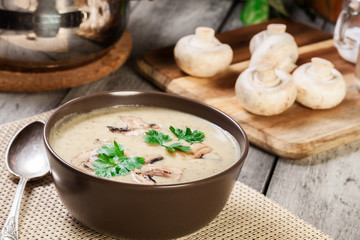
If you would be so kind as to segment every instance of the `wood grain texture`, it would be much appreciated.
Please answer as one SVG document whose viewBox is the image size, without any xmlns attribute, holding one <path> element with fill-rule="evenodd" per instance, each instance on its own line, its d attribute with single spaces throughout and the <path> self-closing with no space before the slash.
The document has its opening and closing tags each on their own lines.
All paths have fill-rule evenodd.
<svg viewBox="0 0 360 240">
<path fill-rule="evenodd" d="M 142 1 L 132 12 L 129 21 L 128 28 L 133 36 L 133 41 L 134 47 L 130 59 L 134 61 L 145 53 L 159 48 L 174 45 L 179 38 L 185 35 L 192 33 L 197 26 L 207 26 L 218 29 L 224 19 L 227 15 L 233 2 L 229 0 L 218 1 L 214 0 L 180 1 L 162 0 L 164 1 Z"/>
<path fill-rule="evenodd" d="M 335 239 L 354 240 L 360 239 L 358 230 L 360 210 L 359 199 L 359 177 L 356 171 L 359 167 L 360 149 L 359 140 L 328 151 L 321 153 L 305 159 L 293 161 L 286 159 L 275 160 L 274 156 L 252 145 L 240 175 L 239 180 L 256 189 L 263 192 L 270 179 L 270 184 L 266 195 L 289 209 L 297 215 L 324 231 Z M 128 28 L 131 33 L 134 45 L 132 55 L 125 65 L 105 77 L 91 83 L 76 87 L 69 90 L 62 90 L 37 93 L 0 93 L 0 123 L 8 122 L 23 118 L 52 109 L 62 103 L 75 97 L 105 90 L 141 89 L 158 90 L 151 82 L 146 81 L 134 71 L 134 60 L 147 52 L 174 44 L 179 37 L 191 33 L 198 24 L 211 26 L 219 30 L 219 26 L 223 26 L 222 30 L 230 31 L 241 26 L 238 17 L 242 6 L 238 6 L 225 24 L 221 24 L 230 9 L 231 1 L 206 0 L 192 1 L 131 1 L 132 6 Z M 300 12 L 298 19 L 308 24 L 309 20 L 305 19 L 304 13 Z M 309 22 L 315 27 L 320 27 L 322 22 Z M 291 12 L 292 17 L 296 18 L 298 12 Z M 275 162 L 274 173 L 272 176 L 272 168 Z M 339 116 L 343 121 L 345 117 Z"/>
<path fill-rule="evenodd" d="M 28 117 L 47 111 L 56 107 L 67 92 L 66 90 L 59 90 L 57 91 L 46 92 L 36 93 L 0 93 L 0 124 L 2 124 Z"/>
<path fill-rule="evenodd" d="M 348 85 L 347 95 L 344 101 L 337 107 L 329 110 L 313 110 L 294 104 L 290 109 L 279 115 L 270 117 L 257 116 L 249 113 L 243 108 L 235 96 L 234 85 L 239 74 L 248 67 L 248 60 L 250 56 L 248 48 L 248 43 L 253 34 L 265 28 L 268 23 L 261 24 L 219 34 L 218 38 L 232 46 L 235 56 L 232 64 L 228 70 L 210 79 L 187 76 L 178 69 L 168 48 L 158 50 L 145 54 L 138 62 L 139 70 L 154 82 L 169 92 L 197 99 L 220 109 L 232 116 L 243 126 L 253 144 L 279 156 L 296 159 L 310 156 L 346 143 L 359 139 L 360 123 L 359 112 L 359 98 L 353 77 L 353 65 L 346 62 L 338 55 L 329 34 L 295 22 L 282 22 L 287 24 L 289 31 L 294 37 L 299 46 L 300 56 L 296 64 L 300 65 L 310 61 L 312 57 L 322 57 L 331 61 L 343 75 Z"/>
<path fill-rule="evenodd" d="M 78 86 L 84 84 L 94 81 L 106 76 L 124 64 L 130 54 L 132 46 L 132 40 L 130 34 L 126 29 L 122 36 L 107 53 L 94 61 L 74 68 L 44 72 L 23 72 L 0 70 L 0 91 L 17 92 L 35 92 L 55 90 Z"/>
<path fill-rule="evenodd" d="M 268 189 L 267 196 L 274 200 L 308 222 L 321 229 L 335 239 L 342 240 L 356 240 L 360 239 L 359 225 L 360 207 L 359 203 L 360 195 L 360 177 L 358 173 L 360 166 L 360 141 L 356 141 L 336 148 L 301 160 L 295 161 L 287 159 L 281 159 L 278 161 Z"/>
<path fill-rule="evenodd" d="M 103 78 L 85 85 L 79 86 L 71 89 L 61 102 L 61 104 L 78 97 L 98 92 L 106 91 L 123 90 L 130 90 L 137 89 L 141 90 L 160 91 L 157 88 L 148 82 L 143 80 L 136 74 L 134 70 L 125 65 L 109 75 Z"/>
</svg>

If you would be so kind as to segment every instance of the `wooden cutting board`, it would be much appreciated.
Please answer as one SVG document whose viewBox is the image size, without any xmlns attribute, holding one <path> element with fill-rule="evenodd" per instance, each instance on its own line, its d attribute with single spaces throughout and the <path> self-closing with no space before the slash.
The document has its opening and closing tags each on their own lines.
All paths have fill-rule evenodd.
<svg viewBox="0 0 360 240">
<path fill-rule="evenodd" d="M 149 52 L 137 60 L 138 70 L 151 81 L 167 92 L 192 98 L 204 102 L 221 110 L 233 117 L 244 129 L 250 141 L 261 148 L 279 156 L 287 158 L 298 159 L 322 152 L 349 142 L 360 139 L 360 93 L 356 90 L 354 75 L 354 65 L 347 62 L 340 57 L 333 45 L 332 35 L 297 22 L 276 19 L 265 23 L 245 27 L 216 35 L 219 40 L 230 45 L 234 52 L 233 62 L 227 71 L 213 78 L 197 78 L 188 76 L 177 67 L 173 57 L 173 46 Z M 296 103 L 289 109 L 279 115 L 268 117 L 254 115 L 246 111 L 241 105 L 235 95 L 234 85 L 239 74 L 248 67 L 250 55 L 248 45 L 252 36 L 258 32 L 264 30 L 269 23 L 283 23 L 287 25 L 287 32 L 293 35 L 299 47 L 300 55 L 296 65 L 300 65 L 310 61 L 312 57 L 321 57 L 331 61 L 334 65 L 343 75 L 347 83 L 347 94 L 343 102 L 334 108 L 327 110 L 312 110 Z"/>
</svg>

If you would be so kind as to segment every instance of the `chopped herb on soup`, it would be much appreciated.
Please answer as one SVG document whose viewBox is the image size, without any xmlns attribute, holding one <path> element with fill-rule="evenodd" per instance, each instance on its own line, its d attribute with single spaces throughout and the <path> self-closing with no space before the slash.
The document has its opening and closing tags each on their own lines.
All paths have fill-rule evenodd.
<svg viewBox="0 0 360 240">
<path fill-rule="evenodd" d="M 169 145 L 165 145 L 165 143 L 172 141 L 172 140 L 169 136 L 155 130 L 150 130 L 148 131 L 147 131 L 145 136 L 143 137 L 146 143 L 155 144 L 157 144 L 165 148 L 170 151 L 181 150 L 179 151 L 187 152 L 191 151 L 191 148 L 189 146 L 185 146 L 181 143 L 177 142 Z"/>
<path fill-rule="evenodd" d="M 174 135 L 179 139 L 177 140 L 184 140 L 190 143 L 193 143 L 202 142 L 205 136 L 204 133 L 197 130 L 192 131 L 189 127 L 186 127 L 186 130 L 176 129 L 172 126 L 169 127 L 169 128 Z"/>
<path fill-rule="evenodd" d="M 97 150 L 98 155 L 97 156 L 97 160 L 91 164 L 95 167 L 94 171 L 97 176 L 103 177 L 107 177 L 109 178 L 113 176 L 117 176 L 121 175 L 122 176 L 129 174 L 131 170 L 137 169 L 141 169 L 143 164 L 145 163 L 144 158 L 140 157 L 133 157 L 133 156 L 129 158 L 124 156 L 124 150 L 123 145 L 119 145 L 115 140 L 113 145 L 107 145 L 103 146 Z"/>
</svg>

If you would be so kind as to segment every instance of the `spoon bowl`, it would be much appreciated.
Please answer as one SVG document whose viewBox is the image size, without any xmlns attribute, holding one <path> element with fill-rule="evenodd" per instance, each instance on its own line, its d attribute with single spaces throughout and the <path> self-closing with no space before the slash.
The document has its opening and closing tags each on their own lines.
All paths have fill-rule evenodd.
<svg viewBox="0 0 360 240">
<path fill-rule="evenodd" d="M 22 128 L 15 136 L 10 143 L 7 151 L 6 160 L 6 165 L 11 173 L 20 178 L 20 180 L 15 194 L 14 201 L 7 220 L 0 234 L 0 240 L 14 239 L 13 240 L 18 239 L 18 219 L 21 200 L 26 183 L 29 180 L 36 179 L 45 175 L 49 172 L 49 165 L 47 159 L 45 150 L 43 145 L 42 136 L 44 126 L 43 122 L 35 121 Z"/>
<path fill-rule="evenodd" d="M 41 177 L 45 175 L 49 172 L 49 165 L 47 160 L 46 155 L 45 149 L 42 142 L 42 135 L 43 131 L 44 123 L 37 121 L 29 124 L 19 131 L 15 136 L 11 142 L 8 149 L 6 159 L 6 164 L 9 171 L 14 175 L 18 177 L 23 177 L 28 179 L 32 179 Z"/>
</svg>

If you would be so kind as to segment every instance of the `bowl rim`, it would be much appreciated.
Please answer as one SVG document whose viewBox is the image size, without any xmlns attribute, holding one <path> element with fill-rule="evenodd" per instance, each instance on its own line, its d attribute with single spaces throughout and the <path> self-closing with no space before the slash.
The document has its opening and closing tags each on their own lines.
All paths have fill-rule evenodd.
<svg viewBox="0 0 360 240">
<path fill-rule="evenodd" d="M 249 143 L 248 138 L 244 130 L 232 117 L 220 110 L 198 100 L 174 94 L 170 93 L 145 90 L 133 90 L 124 90 L 104 91 L 77 97 L 64 103 L 53 111 L 45 122 L 43 133 L 43 140 L 45 147 L 53 156 L 55 160 L 83 177 L 113 185 L 133 187 L 137 189 L 162 189 L 175 188 L 202 184 L 213 181 L 218 178 L 230 172 L 239 165 L 243 164 L 248 154 L 250 144 Z M 50 132 L 49 122 L 60 112 L 64 109 L 78 102 L 85 101 L 90 98 L 95 98 L 99 96 L 112 95 L 119 96 L 140 95 L 142 94 L 157 95 L 193 102 L 206 108 L 209 108 L 226 118 L 239 129 L 244 139 L 244 149 L 241 149 L 239 159 L 234 162 L 231 166 L 224 170 L 208 177 L 196 180 L 180 183 L 152 185 L 147 185 L 136 183 L 131 183 L 116 181 L 107 178 L 101 177 L 82 171 L 63 159 L 54 151 L 49 142 L 47 136 L 47 132 Z M 199 116 L 196 116 L 206 120 L 211 122 L 211 121 Z M 162 108 L 166 107 L 156 106 Z"/>
</svg>

